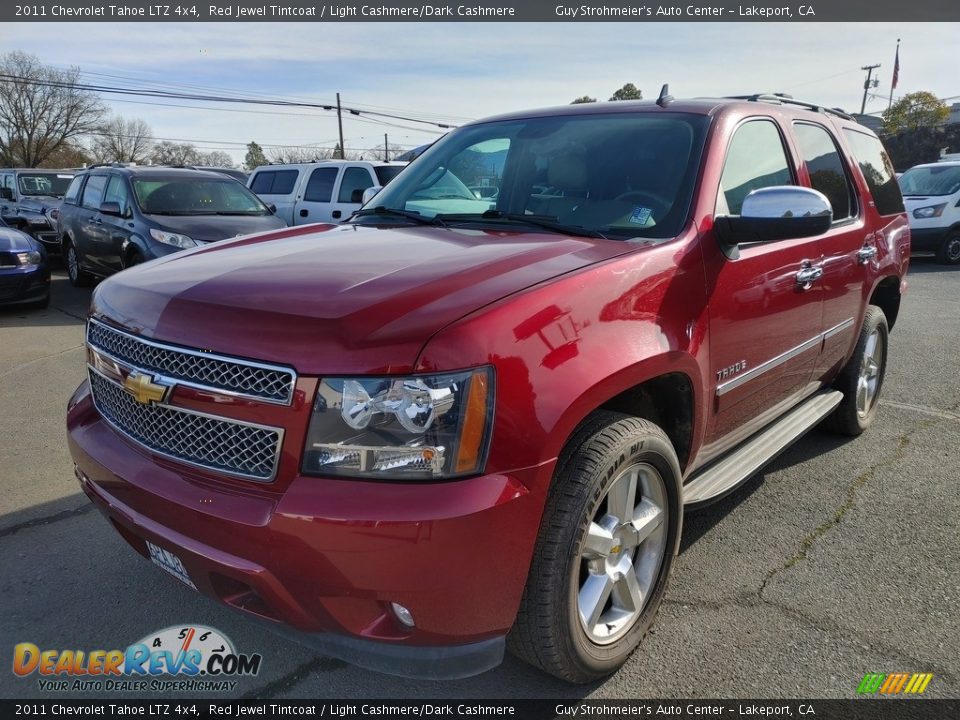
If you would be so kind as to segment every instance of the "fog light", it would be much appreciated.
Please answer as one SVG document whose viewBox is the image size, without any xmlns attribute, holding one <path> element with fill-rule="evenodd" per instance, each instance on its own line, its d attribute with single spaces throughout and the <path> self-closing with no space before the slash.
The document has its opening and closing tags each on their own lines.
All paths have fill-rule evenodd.
<svg viewBox="0 0 960 720">
<path fill-rule="evenodd" d="M 391 607 L 396 617 L 402 625 L 408 628 L 413 628 L 416 626 L 410 610 L 396 602 L 392 602 Z"/>
</svg>

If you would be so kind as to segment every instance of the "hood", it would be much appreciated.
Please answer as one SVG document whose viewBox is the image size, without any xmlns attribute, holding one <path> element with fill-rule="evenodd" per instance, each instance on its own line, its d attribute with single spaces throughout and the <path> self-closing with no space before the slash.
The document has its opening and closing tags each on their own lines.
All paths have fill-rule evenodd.
<svg viewBox="0 0 960 720">
<path fill-rule="evenodd" d="M 62 203 L 62 199 L 54 196 L 39 195 L 22 197 L 19 203 L 19 207 L 24 210 L 27 210 L 43 214 L 46 210 L 59 207 Z"/>
<path fill-rule="evenodd" d="M 0 252 L 18 252 L 34 250 L 41 250 L 41 245 L 27 234 L 12 228 L 0 227 Z"/>
<path fill-rule="evenodd" d="M 410 372 L 421 348 L 435 332 L 477 309 L 532 285 L 635 249 L 630 243 L 563 236 L 551 233 L 508 233 L 458 229 L 422 228 L 382 229 L 369 227 L 313 225 L 232 241 L 176 254 L 122 272 L 101 283 L 93 299 L 92 312 L 154 339 L 265 361 L 290 364 L 303 374 L 393 373 Z"/>
<path fill-rule="evenodd" d="M 195 240 L 206 243 L 218 241 L 238 236 L 286 227 L 286 223 L 275 215 L 253 216 L 204 215 L 184 216 L 149 215 L 145 215 L 161 229 L 186 235 Z"/>
</svg>

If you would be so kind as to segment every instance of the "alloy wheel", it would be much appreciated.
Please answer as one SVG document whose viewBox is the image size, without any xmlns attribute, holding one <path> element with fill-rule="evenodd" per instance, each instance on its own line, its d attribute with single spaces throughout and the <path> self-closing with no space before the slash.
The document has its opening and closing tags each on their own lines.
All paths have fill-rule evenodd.
<svg viewBox="0 0 960 720">
<path fill-rule="evenodd" d="M 856 399 L 857 412 L 861 418 L 865 417 L 874 405 L 878 394 L 884 353 L 884 340 L 878 328 L 874 330 L 868 337 L 866 342 L 857 386 Z"/>
<path fill-rule="evenodd" d="M 628 632 L 642 612 L 654 586 L 663 561 L 667 542 L 667 495 L 665 482 L 657 469 L 646 463 L 637 463 L 623 470 L 610 485 L 589 526 L 579 558 L 580 585 L 577 600 L 577 612 L 583 629 L 593 642 L 603 645 L 613 643 Z"/>
</svg>

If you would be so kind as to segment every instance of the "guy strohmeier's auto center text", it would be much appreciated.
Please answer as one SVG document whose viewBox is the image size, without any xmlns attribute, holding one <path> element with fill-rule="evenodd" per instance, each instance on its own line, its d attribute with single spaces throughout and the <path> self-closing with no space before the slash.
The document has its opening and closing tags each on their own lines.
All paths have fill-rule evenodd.
<svg viewBox="0 0 960 720">
<path fill-rule="evenodd" d="M 509 3 L 494 5 L 466 4 L 449 5 L 429 4 L 304 4 L 220 4 L 141 4 L 133 5 L 100 3 L 70 6 L 58 3 L 17 4 L 14 8 L 14 17 L 27 19 L 86 20 L 100 18 L 107 20 L 143 19 L 166 20 L 192 20 L 301 18 L 319 20 L 370 19 L 413 19 L 430 20 L 446 18 L 475 19 L 505 19 L 518 18 L 517 9 Z M 626 5 L 622 6 L 557 4 L 553 8 L 553 17 L 563 20 L 632 20 L 677 18 L 705 20 L 718 19 L 780 20 L 817 17 L 812 4 L 785 5 L 774 7 L 764 5 L 736 4 L 711 5 L 699 4 Z"/>
</svg>

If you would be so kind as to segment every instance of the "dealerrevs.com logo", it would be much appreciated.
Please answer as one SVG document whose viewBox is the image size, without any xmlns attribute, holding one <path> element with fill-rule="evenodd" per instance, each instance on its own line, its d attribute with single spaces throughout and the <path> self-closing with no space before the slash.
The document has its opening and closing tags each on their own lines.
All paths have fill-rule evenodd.
<svg viewBox="0 0 960 720">
<path fill-rule="evenodd" d="M 13 672 L 20 677 L 38 676 L 39 689 L 46 691 L 233 691 L 238 684 L 237 677 L 258 675 L 262 661 L 261 654 L 239 654 L 230 639 L 214 628 L 194 625 L 190 626 L 172 626 L 147 636 L 123 650 L 71 650 L 42 649 L 27 641 L 14 646 Z"/>
</svg>

